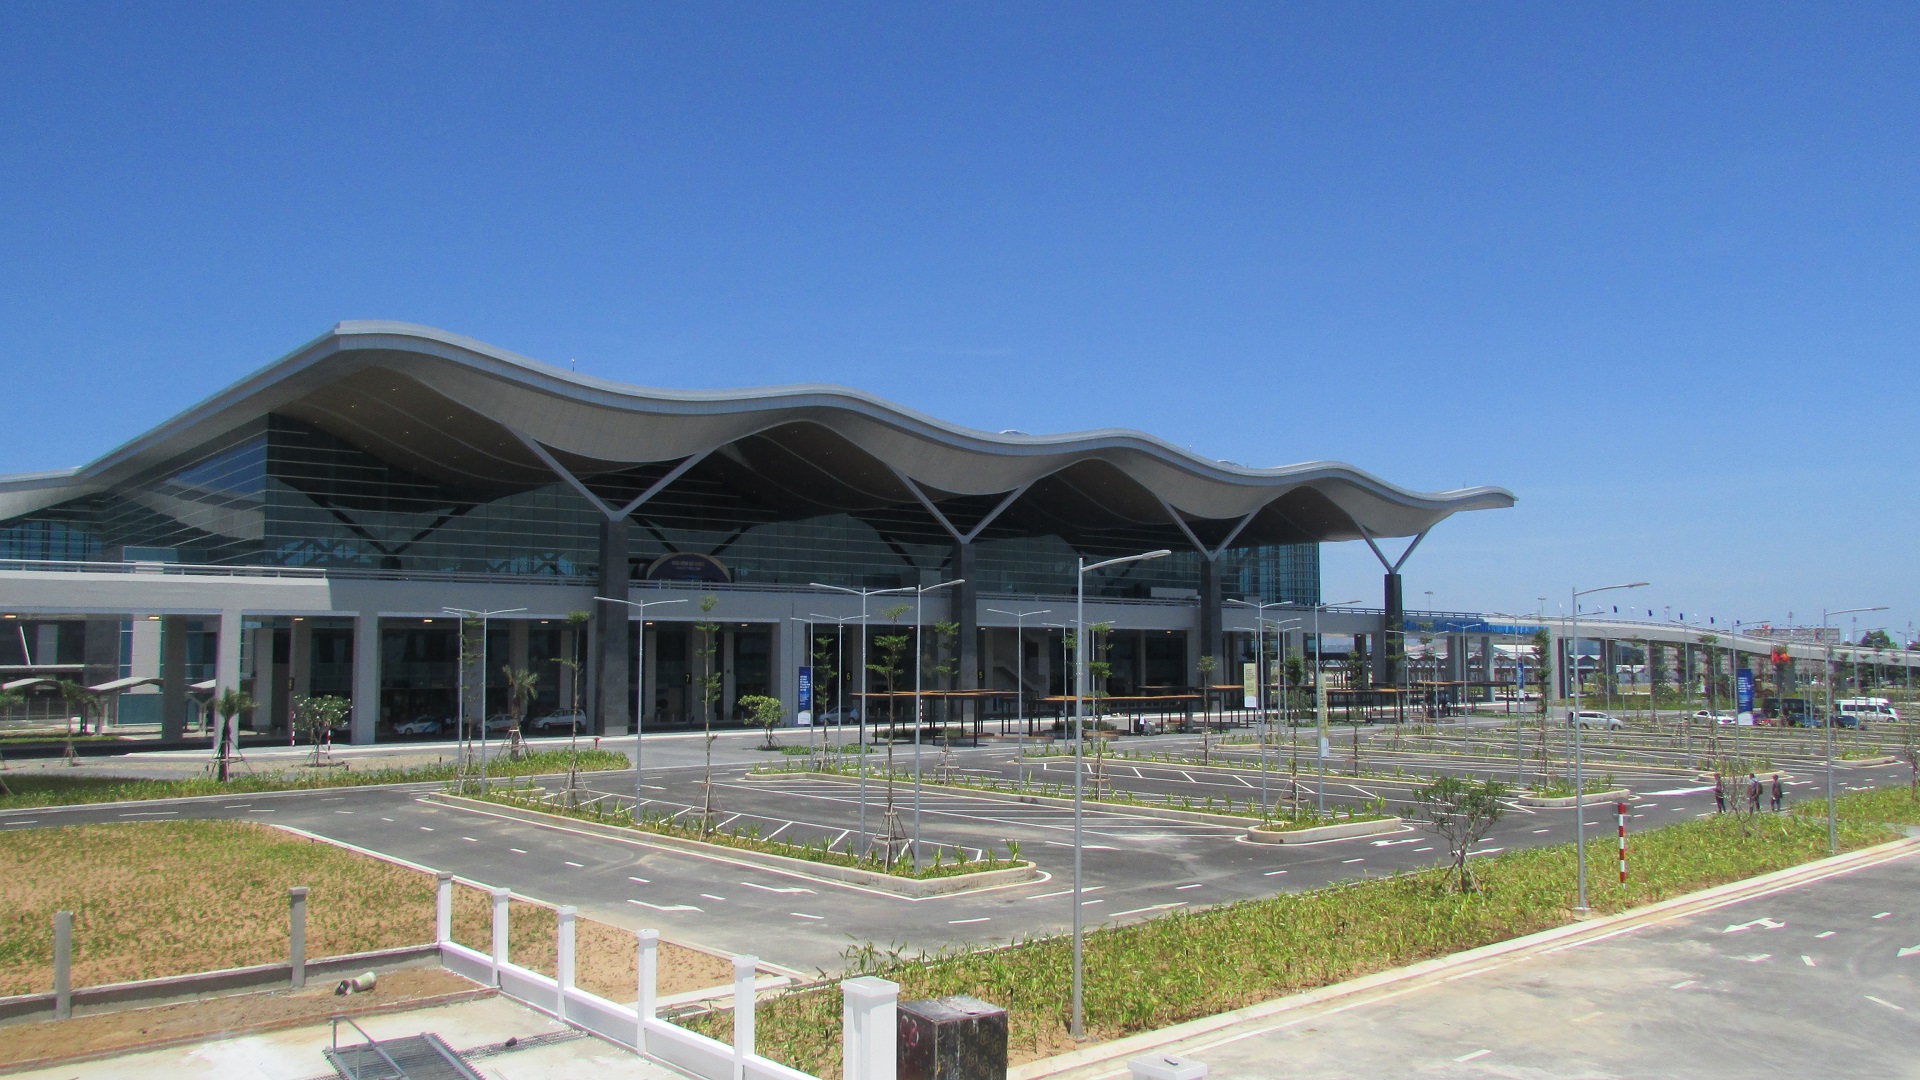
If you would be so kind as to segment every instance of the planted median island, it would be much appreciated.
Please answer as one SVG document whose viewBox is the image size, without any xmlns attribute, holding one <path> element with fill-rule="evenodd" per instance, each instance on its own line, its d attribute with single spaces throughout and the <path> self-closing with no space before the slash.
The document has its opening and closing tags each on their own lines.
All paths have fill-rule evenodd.
<svg viewBox="0 0 1920 1080">
<path fill-rule="evenodd" d="M 1575 862 L 1571 844 L 1473 858 L 1470 890 L 1451 867 L 1242 902 L 1091 931 L 1085 939 L 1085 1008 L 1089 1037 L 1100 1041 L 1158 1028 L 1571 923 Z M 1825 820 L 1789 815 L 1716 816 L 1637 834 L 1627 886 L 1613 886 L 1615 852 L 1601 843 L 1589 847 L 1590 904 L 1601 915 L 1818 859 L 1828 854 Z M 1012 1062 L 1029 1061 L 1076 1047 L 1067 1034 L 1071 945 L 1061 937 L 1021 941 L 1003 949 L 915 956 L 869 945 L 848 950 L 846 975 L 874 974 L 900 983 L 901 1001 L 964 993 L 1007 1008 Z M 840 1077 L 841 995 L 834 979 L 760 1003 L 756 1025 L 760 1053 L 820 1077 Z M 1839 831 L 1843 851 L 1896 838 L 1890 829 L 1863 821 L 1845 821 Z M 725 1038 L 732 1018 L 722 1011 L 692 1022 L 712 1036 Z M 1875 806 L 1863 808 L 1871 818 L 1886 811 Z"/>
<path fill-rule="evenodd" d="M 235 774 L 223 782 L 211 776 L 170 780 L 88 775 L 56 771 L 9 771 L 0 776 L 0 810 L 46 806 L 247 794 L 325 788 L 454 781 L 460 769 L 453 761 L 412 767 L 354 770 L 349 768 L 297 769 Z M 564 773 L 570 768 L 583 772 L 628 769 L 632 764 L 623 753 L 601 750 L 554 750 L 526 754 L 519 758 L 496 757 L 485 764 L 488 777 L 509 778 Z"/>
</svg>

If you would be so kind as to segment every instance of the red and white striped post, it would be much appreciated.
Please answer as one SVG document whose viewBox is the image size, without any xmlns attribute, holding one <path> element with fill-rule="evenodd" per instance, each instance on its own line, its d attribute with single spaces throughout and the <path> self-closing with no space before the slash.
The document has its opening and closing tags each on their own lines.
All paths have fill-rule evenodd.
<svg viewBox="0 0 1920 1080">
<path fill-rule="evenodd" d="M 1621 801 L 1616 804 L 1618 820 L 1618 841 L 1619 883 L 1623 888 L 1627 881 L 1627 842 L 1626 838 L 1627 802 Z"/>
</svg>

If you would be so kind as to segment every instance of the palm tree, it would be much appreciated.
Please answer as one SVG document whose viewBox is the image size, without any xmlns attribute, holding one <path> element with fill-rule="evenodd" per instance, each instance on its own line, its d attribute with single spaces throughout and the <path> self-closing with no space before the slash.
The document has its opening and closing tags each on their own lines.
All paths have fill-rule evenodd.
<svg viewBox="0 0 1920 1080">
<path fill-rule="evenodd" d="M 526 754 L 521 727 L 526 710 L 536 694 L 539 680 L 538 672 L 503 664 L 503 671 L 505 675 L 511 721 L 510 736 L 510 757 L 514 760 L 520 760 Z"/>
<path fill-rule="evenodd" d="M 234 723 L 239 714 L 254 708 L 256 703 L 250 694 L 229 686 L 222 691 L 214 703 L 214 708 L 221 718 L 221 725 L 216 737 L 216 750 L 218 781 L 225 783 L 229 777 L 230 746 L 233 740 Z"/>
</svg>

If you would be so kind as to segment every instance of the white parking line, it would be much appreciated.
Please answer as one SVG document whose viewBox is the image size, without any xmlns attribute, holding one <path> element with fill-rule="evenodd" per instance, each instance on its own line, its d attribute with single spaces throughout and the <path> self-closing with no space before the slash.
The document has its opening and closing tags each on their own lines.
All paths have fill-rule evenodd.
<svg viewBox="0 0 1920 1080">
<path fill-rule="evenodd" d="M 1054 898 L 1072 894 L 1073 889 L 1066 889 L 1037 895 L 1028 898 L 1034 900 Z M 1081 890 L 1083 893 L 1097 891 L 1105 887 L 1096 885 L 1086 887 Z"/>
<path fill-rule="evenodd" d="M 1884 911 L 1871 917 L 1876 920 L 1883 919 L 1890 916 L 1891 912 Z"/>
<path fill-rule="evenodd" d="M 811 920 L 819 921 L 824 920 L 824 916 L 798 912 L 789 912 L 790 916 Z"/>
<path fill-rule="evenodd" d="M 1286 870 L 1282 869 L 1280 870 L 1276 870 L 1265 872 L 1262 876 L 1271 876 L 1282 875 L 1289 872 Z"/>
<path fill-rule="evenodd" d="M 696 906 L 680 904 L 672 905 L 658 905 L 635 899 L 629 898 L 626 902 L 663 912 L 688 911 L 702 912 L 704 910 Z"/>
<path fill-rule="evenodd" d="M 1906 1011 L 1903 1007 L 1872 995 L 1864 995 L 1868 1000 L 1897 1011 Z"/>
<path fill-rule="evenodd" d="M 1128 915 L 1154 911 L 1168 910 L 1182 906 L 1186 906 L 1185 902 L 1165 903 L 1116 913 L 1111 917 L 1118 918 Z"/>
<path fill-rule="evenodd" d="M 977 917 L 968 919 L 954 920 L 949 920 L 949 925 L 964 925 L 990 921 L 990 917 Z"/>
<path fill-rule="evenodd" d="M 422 831 L 436 831 L 431 827 L 421 826 L 418 828 Z"/>
<path fill-rule="evenodd" d="M 565 865 L 576 868 L 584 868 L 584 865 L 578 862 L 566 861 Z"/>
<path fill-rule="evenodd" d="M 1804 964 L 1809 967 L 1813 967 L 1816 966 L 1815 961 L 1809 956 L 1802 953 L 1801 958 Z"/>
<path fill-rule="evenodd" d="M 1670 989 L 1683 989 L 1696 984 L 1696 980 L 1688 979 L 1670 985 Z"/>
<path fill-rule="evenodd" d="M 1835 935 L 1836 931 L 1829 930 L 1816 935 L 1814 936 L 1818 939 L 1824 939 Z"/>
<path fill-rule="evenodd" d="M 815 890 L 802 887 L 775 887 L 747 881 L 741 881 L 742 886 L 780 894 L 813 894 Z"/>
<path fill-rule="evenodd" d="M 528 853 L 525 849 L 514 848 L 510 847 L 509 850 L 514 853 L 519 854 L 526 854 Z"/>
<path fill-rule="evenodd" d="M 1453 1059 L 1456 1063 L 1462 1063 L 1474 1060 L 1492 1053 L 1490 1049 L 1482 1049 L 1459 1056 Z"/>
<path fill-rule="evenodd" d="M 726 898 L 718 895 L 701 893 L 701 896 L 708 899 L 723 902 L 725 902 Z"/>
<path fill-rule="evenodd" d="M 650 884 L 650 880 L 631 876 L 627 880 L 642 884 Z"/>
<path fill-rule="evenodd" d="M 1343 864 L 1351 864 L 1364 862 L 1364 858 L 1355 858 L 1351 859 L 1343 860 Z"/>
<path fill-rule="evenodd" d="M 1192 883 L 1174 887 L 1176 891 L 1192 889 L 1203 887 L 1203 883 Z"/>
</svg>

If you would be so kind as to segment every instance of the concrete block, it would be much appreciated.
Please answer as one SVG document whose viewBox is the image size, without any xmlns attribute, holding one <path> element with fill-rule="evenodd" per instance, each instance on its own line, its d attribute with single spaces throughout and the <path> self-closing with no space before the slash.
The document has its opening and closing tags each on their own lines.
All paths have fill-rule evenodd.
<svg viewBox="0 0 1920 1080">
<path fill-rule="evenodd" d="M 1208 1066 L 1195 1060 L 1158 1054 L 1129 1058 L 1128 1065 L 1133 1080 L 1203 1080 L 1208 1074 Z"/>
</svg>

